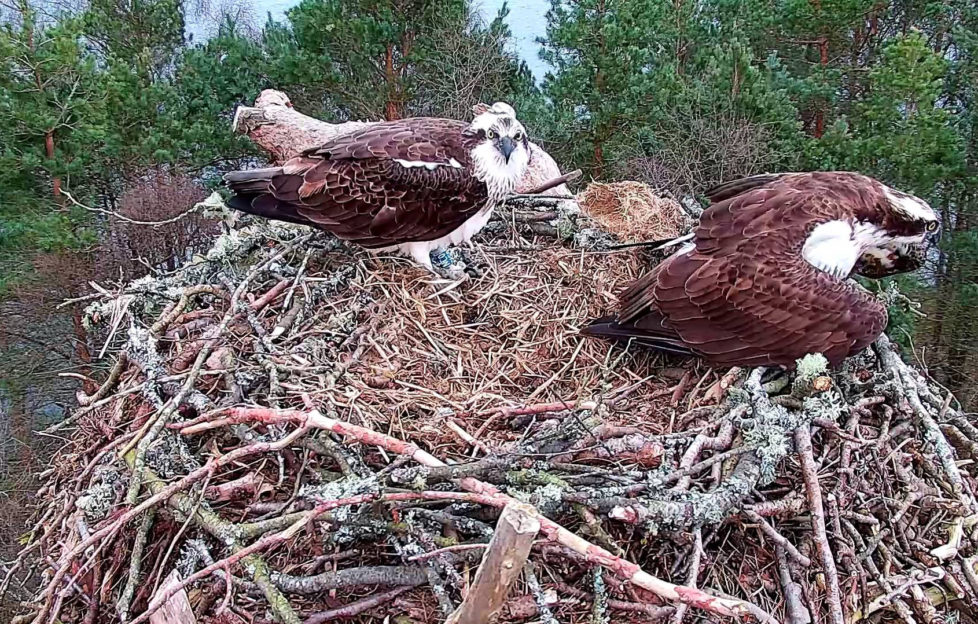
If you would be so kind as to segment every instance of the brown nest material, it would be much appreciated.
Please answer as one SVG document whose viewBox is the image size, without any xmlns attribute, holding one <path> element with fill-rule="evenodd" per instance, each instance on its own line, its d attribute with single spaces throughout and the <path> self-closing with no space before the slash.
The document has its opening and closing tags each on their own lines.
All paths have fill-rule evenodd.
<svg viewBox="0 0 978 624">
<path fill-rule="evenodd" d="M 647 184 L 631 181 L 608 183 L 592 183 L 578 195 L 578 201 L 584 213 L 600 225 L 603 229 L 616 235 L 625 242 L 638 242 L 674 238 L 686 232 L 691 225 L 691 221 L 677 201 L 673 199 L 656 195 Z"/>
<path fill-rule="evenodd" d="M 483 275 L 458 284 L 439 283 L 403 260 L 375 258 L 300 228 L 260 223 L 222 236 L 211 251 L 181 270 L 95 293 L 88 317 L 111 347 L 102 386 L 53 435 L 66 436 L 38 495 L 37 517 L 21 557 L 9 567 L 3 589 L 23 606 L 23 622 L 323 622 L 342 618 L 365 622 L 396 615 L 404 622 L 442 623 L 450 613 L 486 613 L 503 582 L 500 621 L 583 622 L 738 618 L 840 624 L 866 617 L 937 623 L 944 616 L 971 617 L 976 601 L 973 464 L 978 432 L 949 399 L 901 361 L 889 342 L 831 374 L 812 357 L 794 379 L 762 383 L 761 371 L 714 371 L 581 337 L 576 332 L 586 320 L 614 307 L 616 289 L 646 269 L 633 253 L 594 253 L 502 223 L 480 242 Z M 520 575 L 480 561 L 484 553 L 502 555 Z"/>
</svg>

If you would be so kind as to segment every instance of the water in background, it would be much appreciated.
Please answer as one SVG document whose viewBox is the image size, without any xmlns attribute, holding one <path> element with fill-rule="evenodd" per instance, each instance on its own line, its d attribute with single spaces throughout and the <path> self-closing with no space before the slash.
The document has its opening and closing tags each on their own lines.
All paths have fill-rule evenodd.
<svg viewBox="0 0 978 624">
<path fill-rule="evenodd" d="M 512 32 L 517 53 L 527 64 L 539 84 L 549 68 L 539 56 L 540 45 L 535 40 L 546 35 L 546 13 L 550 3 L 546 0 L 510 0 L 506 3 L 509 8 L 509 14 L 506 21 Z M 492 19 L 504 3 L 504 0 L 477 0 L 476 5 L 487 19 Z"/>
<path fill-rule="evenodd" d="M 535 38 L 545 36 L 546 20 L 545 14 L 549 6 L 548 0 L 508 0 L 509 13 L 507 22 L 513 34 L 515 50 L 527 64 L 538 82 L 542 79 L 547 70 L 547 66 L 539 57 L 539 47 Z M 284 19 L 286 10 L 298 4 L 298 0 L 251 0 L 250 4 L 243 7 L 250 21 L 257 26 L 264 25 L 269 15 L 278 22 Z M 212 17 L 206 14 L 194 15 L 188 13 L 187 32 L 197 42 L 209 36 L 214 27 Z M 474 4 L 487 21 L 493 19 L 506 0 L 474 0 Z M 217 9 L 221 6 L 220 2 L 205 4 Z"/>
</svg>

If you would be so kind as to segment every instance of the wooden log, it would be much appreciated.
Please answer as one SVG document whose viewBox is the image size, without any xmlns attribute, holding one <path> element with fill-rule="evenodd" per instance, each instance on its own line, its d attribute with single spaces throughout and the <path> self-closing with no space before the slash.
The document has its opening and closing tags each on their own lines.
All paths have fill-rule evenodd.
<svg viewBox="0 0 978 624">
<path fill-rule="evenodd" d="M 162 607 L 150 616 L 150 624 L 196 624 L 196 620 L 185 589 L 181 589 L 167 600 Z M 164 589 L 171 585 L 179 583 L 181 579 L 180 574 L 174 569 L 166 578 L 160 588 Z"/>
<path fill-rule="evenodd" d="M 498 521 L 495 531 L 470 588 L 461 605 L 447 620 L 446 624 L 486 624 L 503 605 L 512 585 L 519 576 L 527 560 L 534 539 L 540 529 L 540 523 L 535 517 L 532 507 L 519 503 L 513 502 L 506 505 Z"/>
<path fill-rule="evenodd" d="M 247 136 L 260 147 L 268 152 L 276 163 L 280 164 L 307 149 L 317 147 L 339 136 L 367 127 L 371 122 L 356 121 L 335 124 L 324 122 L 296 111 L 287 95 L 282 92 L 274 90 L 263 90 L 256 100 L 254 107 L 238 107 L 232 125 L 233 131 Z"/>
<path fill-rule="evenodd" d="M 358 121 L 339 123 L 328 123 L 298 112 L 294 109 L 288 96 L 283 92 L 269 89 L 261 92 L 253 107 L 239 107 L 232 123 L 233 131 L 247 136 L 260 147 L 268 152 L 276 163 L 280 164 L 307 149 L 319 146 L 339 136 L 358 130 L 376 122 Z M 555 160 L 539 146 L 530 142 L 530 161 L 527 171 L 515 189 L 516 193 L 524 193 L 560 176 L 561 172 Z M 565 185 L 561 184 L 550 191 L 553 195 L 573 196 Z"/>
</svg>

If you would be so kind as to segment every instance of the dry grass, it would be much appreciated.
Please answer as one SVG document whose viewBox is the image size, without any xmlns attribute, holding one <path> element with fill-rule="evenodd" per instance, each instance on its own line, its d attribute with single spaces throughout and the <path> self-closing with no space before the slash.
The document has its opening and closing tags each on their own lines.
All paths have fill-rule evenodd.
<svg viewBox="0 0 978 624">
<path fill-rule="evenodd" d="M 676 200 L 656 195 L 650 186 L 641 182 L 624 181 L 611 183 L 592 183 L 577 197 L 583 211 L 604 229 L 618 235 L 624 242 L 636 242 L 674 238 L 686 232 L 690 225 L 690 219 Z"/>
<path fill-rule="evenodd" d="M 367 337 L 371 347 L 351 370 L 348 383 L 355 386 L 358 406 L 374 424 L 387 423 L 393 416 L 402 436 L 429 441 L 444 436 L 446 413 L 474 431 L 486 414 L 500 407 L 559 401 L 591 400 L 604 383 L 616 388 L 627 386 L 653 374 L 658 356 L 642 351 L 625 357 L 614 369 L 607 364 L 620 354 L 610 344 L 578 336 L 578 329 L 589 320 L 614 309 L 618 289 L 636 277 L 642 265 L 633 253 L 607 254 L 585 253 L 551 243 L 534 253 L 484 250 L 484 257 L 489 266 L 486 275 L 444 295 L 437 295 L 427 276 L 400 263 L 377 262 L 365 277 L 363 288 L 380 306 L 378 329 Z M 656 431 L 662 428 L 661 409 L 647 399 L 658 387 L 648 383 L 633 395 L 629 411 Z"/>
</svg>

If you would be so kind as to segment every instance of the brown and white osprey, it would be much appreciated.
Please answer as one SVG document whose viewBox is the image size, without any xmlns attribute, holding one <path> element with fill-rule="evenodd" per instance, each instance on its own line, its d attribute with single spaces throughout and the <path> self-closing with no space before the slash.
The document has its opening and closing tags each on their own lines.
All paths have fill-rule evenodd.
<svg viewBox="0 0 978 624">
<path fill-rule="evenodd" d="M 617 316 L 597 320 L 583 330 L 584 334 L 637 342 L 671 352 L 699 356 L 716 366 L 794 366 L 796 360 L 810 353 L 822 353 L 833 365 L 869 346 L 884 330 L 888 316 L 883 303 L 847 278 L 855 274 L 876 278 L 914 270 L 922 265 L 927 249 L 938 237 L 939 221 L 933 210 L 921 199 L 895 190 L 871 178 L 847 171 L 761 175 L 726 183 L 708 191 L 711 204 L 683 247 L 625 290 Z"/>
<path fill-rule="evenodd" d="M 224 179 L 234 194 L 228 205 L 236 209 L 268 218 L 313 226 L 374 251 L 399 251 L 431 270 L 430 251 L 452 244 L 468 243 L 486 224 L 494 207 L 512 192 L 529 164 L 529 144 L 526 132 L 510 105 L 499 102 L 475 117 L 471 123 L 439 118 L 414 118 L 373 124 L 303 153 L 278 167 L 228 173 Z"/>
</svg>

